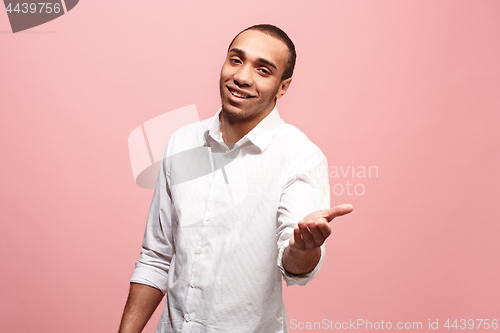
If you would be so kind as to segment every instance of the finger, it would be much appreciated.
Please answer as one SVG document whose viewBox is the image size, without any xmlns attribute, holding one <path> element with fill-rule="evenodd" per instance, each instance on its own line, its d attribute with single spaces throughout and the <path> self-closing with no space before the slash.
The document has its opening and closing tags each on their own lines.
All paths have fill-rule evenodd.
<svg viewBox="0 0 500 333">
<path fill-rule="evenodd" d="M 340 216 L 347 214 L 353 211 L 353 206 L 350 204 L 341 204 L 343 205 L 339 205 L 332 208 L 321 210 L 322 217 L 326 218 L 329 222 L 334 218 Z"/>
<path fill-rule="evenodd" d="M 297 249 L 301 250 L 305 249 L 305 245 L 304 241 L 301 236 L 301 234 L 299 228 L 295 228 L 294 230 L 293 239 L 294 243 L 292 244 L 290 241 L 290 246 L 294 247 Z"/>
<path fill-rule="evenodd" d="M 295 237 L 294 233 L 293 233 L 290 238 L 289 241 L 289 245 L 290 247 L 294 247 L 295 245 Z"/>
<path fill-rule="evenodd" d="M 326 240 L 331 234 L 331 228 L 328 222 L 324 223 L 320 222 L 318 224 L 317 222 L 317 227 L 321 232 Z"/>
<path fill-rule="evenodd" d="M 317 224 L 316 222 L 312 222 L 307 224 L 308 228 L 310 231 L 314 241 L 314 246 L 320 246 L 325 240 L 326 239 L 319 228 L 318 229 Z"/>
<path fill-rule="evenodd" d="M 310 231 L 307 226 L 308 223 L 310 222 L 314 223 L 313 219 L 312 221 L 311 219 L 307 224 L 305 223 L 299 223 L 299 228 L 301 235 L 306 247 L 307 248 L 314 245 L 314 240 L 312 235 Z"/>
</svg>

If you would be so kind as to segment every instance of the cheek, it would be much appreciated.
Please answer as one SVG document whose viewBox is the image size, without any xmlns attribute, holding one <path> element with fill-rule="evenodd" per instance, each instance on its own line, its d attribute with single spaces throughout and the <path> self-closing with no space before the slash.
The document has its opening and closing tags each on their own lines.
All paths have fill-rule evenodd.
<svg viewBox="0 0 500 333">
<path fill-rule="evenodd" d="M 221 70 L 221 80 L 226 80 L 230 77 L 232 76 L 232 69 L 228 64 L 224 64 Z"/>
<path fill-rule="evenodd" d="M 279 87 L 273 84 L 269 84 L 267 81 L 266 84 L 261 85 L 261 93 L 266 96 L 273 96 L 276 94 Z"/>
</svg>

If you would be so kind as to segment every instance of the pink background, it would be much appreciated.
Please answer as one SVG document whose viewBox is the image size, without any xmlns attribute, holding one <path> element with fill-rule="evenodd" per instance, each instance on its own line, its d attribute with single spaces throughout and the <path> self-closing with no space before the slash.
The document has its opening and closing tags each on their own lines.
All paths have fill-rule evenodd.
<svg viewBox="0 0 500 333">
<path fill-rule="evenodd" d="M 420 321 L 439 320 L 440 331 L 446 319 L 500 319 L 500 214 L 498 209 L 500 194 L 499 114 L 500 106 L 500 0 L 411 1 L 407 0 L 302 1 L 294 0 L 237 2 L 209 0 L 159 1 L 81 1 L 71 12 L 41 26 L 12 35 L 6 12 L 0 12 L 0 118 L 1 172 L 0 251 L 3 255 L 0 282 L 0 332 L 116 332 L 135 262 L 138 257 L 152 192 L 134 184 L 127 146 L 128 134 L 147 120 L 174 109 L 195 104 L 201 119 L 212 116 L 219 106 L 218 83 L 220 69 L 230 40 L 239 30 L 256 23 L 273 23 L 283 28 L 295 42 L 299 55 L 292 86 L 278 105 L 282 118 L 302 129 L 325 153 L 332 168 L 377 166 L 378 174 L 364 179 L 350 173 L 331 178 L 331 184 L 362 184 L 363 195 L 332 194 L 332 204 L 351 202 L 356 211 L 332 223 L 334 232 L 327 244 L 327 257 L 319 276 L 306 287 L 286 287 L 284 295 L 289 318 L 304 322 L 326 319 L 340 322 L 361 319 L 377 322 Z M 153 333 L 163 304 L 145 330 Z"/>
</svg>

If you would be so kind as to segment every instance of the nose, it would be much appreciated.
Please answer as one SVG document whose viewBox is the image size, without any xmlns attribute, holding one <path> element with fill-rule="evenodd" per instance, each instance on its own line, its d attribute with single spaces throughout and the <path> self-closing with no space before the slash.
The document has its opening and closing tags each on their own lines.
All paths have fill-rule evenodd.
<svg viewBox="0 0 500 333">
<path fill-rule="evenodd" d="M 251 67 L 247 65 L 242 65 L 244 66 L 240 66 L 233 76 L 233 80 L 236 85 L 241 86 L 251 86 L 253 83 Z"/>
</svg>

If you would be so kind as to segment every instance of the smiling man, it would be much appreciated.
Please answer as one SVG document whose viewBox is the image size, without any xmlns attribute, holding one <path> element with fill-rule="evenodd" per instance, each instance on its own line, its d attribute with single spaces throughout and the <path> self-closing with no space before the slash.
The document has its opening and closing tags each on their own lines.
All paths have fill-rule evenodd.
<svg viewBox="0 0 500 333">
<path fill-rule="evenodd" d="M 282 298 L 282 277 L 288 284 L 304 285 L 316 275 L 323 261 L 325 250 L 324 242 L 331 233 L 329 222 L 335 217 L 350 213 L 352 205 L 341 205 L 330 209 L 328 167 L 325 156 L 301 131 L 281 120 L 275 104 L 286 92 L 291 82 L 296 57 L 294 44 L 283 31 L 273 25 L 257 25 L 242 31 L 231 42 L 220 76 L 221 107 L 214 117 L 185 127 L 173 134 L 166 148 L 149 214 L 140 257 L 131 280 L 131 285 L 120 328 L 121 333 L 141 331 L 165 294 L 165 308 L 156 332 L 249 332 L 267 333 L 288 332 L 287 318 Z M 171 157 L 198 147 L 211 156 L 213 173 L 183 182 L 176 182 L 179 172 L 200 165 L 200 159 L 194 155 L 180 162 Z M 232 161 L 219 171 L 216 165 L 216 154 Z"/>
</svg>

